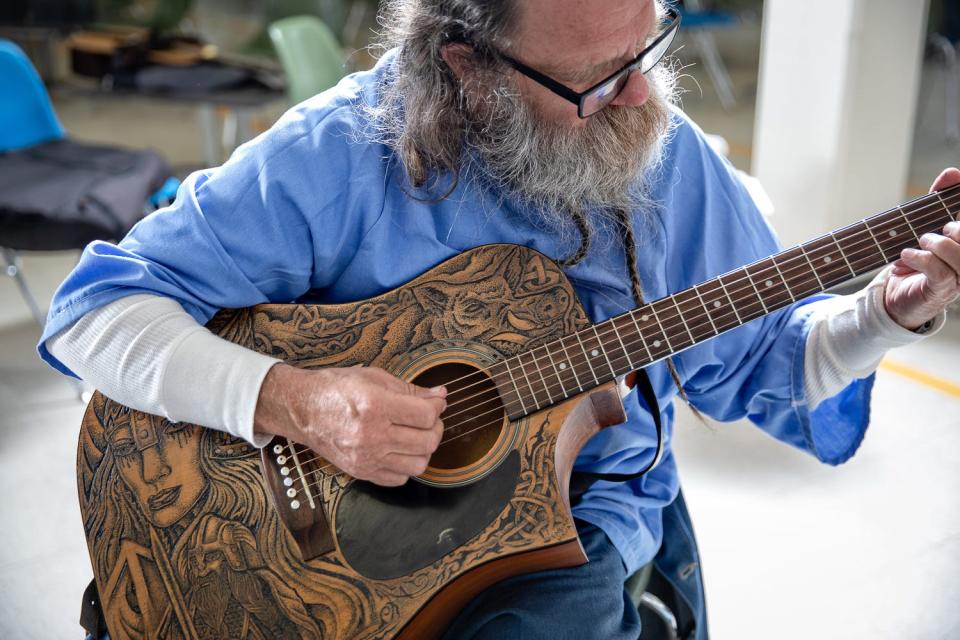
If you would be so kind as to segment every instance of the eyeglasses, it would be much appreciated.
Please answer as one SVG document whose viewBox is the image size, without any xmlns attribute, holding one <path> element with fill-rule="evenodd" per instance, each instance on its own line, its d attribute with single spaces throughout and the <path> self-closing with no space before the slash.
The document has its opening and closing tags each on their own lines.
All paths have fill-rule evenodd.
<svg viewBox="0 0 960 640">
<path fill-rule="evenodd" d="M 583 92 L 577 92 L 561 83 L 505 54 L 497 52 L 500 57 L 518 71 L 556 94 L 577 105 L 579 118 L 586 118 L 598 112 L 610 104 L 622 91 L 633 72 L 638 70 L 644 75 L 661 61 L 675 38 L 681 19 L 679 14 L 672 8 L 668 8 L 667 16 L 670 21 L 664 30 L 632 61 L 608 77 L 595 84 Z"/>
</svg>

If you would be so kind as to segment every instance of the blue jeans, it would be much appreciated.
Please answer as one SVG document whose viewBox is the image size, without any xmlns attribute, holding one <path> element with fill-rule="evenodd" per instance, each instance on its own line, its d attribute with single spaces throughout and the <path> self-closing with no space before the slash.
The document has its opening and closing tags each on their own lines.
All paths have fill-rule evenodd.
<svg viewBox="0 0 960 640">
<path fill-rule="evenodd" d="M 640 620 L 637 610 L 624 589 L 624 583 L 628 577 L 620 555 L 603 531 L 591 524 L 577 521 L 578 532 L 590 562 L 581 566 L 537 572 L 507 579 L 494 585 L 473 599 L 455 620 L 442 640 L 468 640 L 472 639 L 551 640 L 597 638 L 608 640 L 636 640 L 640 635 Z"/>
</svg>

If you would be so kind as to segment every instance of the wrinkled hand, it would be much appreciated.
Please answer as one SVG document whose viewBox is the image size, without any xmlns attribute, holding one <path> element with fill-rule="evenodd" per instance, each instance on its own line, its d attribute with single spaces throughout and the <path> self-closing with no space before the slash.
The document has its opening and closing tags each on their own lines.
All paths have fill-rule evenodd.
<svg viewBox="0 0 960 640">
<path fill-rule="evenodd" d="M 307 446 L 351 476 L 386 486 L 402 486 L 410 477 L 423 473 L 442 436 L 443 426 L 439 416 L 446 407 L 446 390 L 442 387 L 428 389 L 404 382 L 381 369 L 364 367 L 305 370 L 279 363 L 270 369 L 261 388 L 255 415 L 256 432 L 283 436 Z"/>
<path fill-rule="evenodd" d="M 946 224 L 941 234 L 932 233 L 924 234 L 920 240 L 920 249 L 903 249 L 900 259 L 893 263 L 884 294 L 885 307 L 890 316 L 899 324 L 913 331 L 941 313 L 945 307 L 960 296 L 960 222 L 955 221 Z M 930 188 L 932 192 L 960 183 L 960 170 L 952 168 L 942 172 Z"/>
</svg>

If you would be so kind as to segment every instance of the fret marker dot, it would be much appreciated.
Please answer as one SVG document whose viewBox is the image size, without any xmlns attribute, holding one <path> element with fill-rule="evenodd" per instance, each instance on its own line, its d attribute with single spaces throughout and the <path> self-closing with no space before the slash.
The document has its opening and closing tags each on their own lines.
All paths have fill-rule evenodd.
<svg viewBox="0 0 960 640">
<path fill-rule="evenodd" d="M 773 282 L 772 280 L 768 280 L 765 282 L 765 286 L 768 288 L 773 286 Z"/>
<path fill-rule="evenodd" d="M 824 263 L 830 263 L 832 259 L 831 256 L 825 256 L 823 260 Z"/>
<path fill-rule="evenodd" d="M 715 300 L 713 303 L 714 308 L 718 308 L 722 305 L 721 304 L 719 300 Z"/>
<path fill-rule="evenodd" d="M 567 365 L 567 364 L 562 362 L 559 364 L 559 368 L 562 370 L 566 369 Z"/>
<path fill-rule="evenodd" d="M 897 234 L 898 233 L 894 230 L 890 230 L 888 233 L 890 237 L 895 237 Z"/>
<path fill-rule="evenodd" d="M 594 358 L 595 357 L 599 355 L 599 351 L 595 349 L 594 348 L 591 352 L 591 354 Z"/>
<path fill-rule="evenodd" d="M 646 322 L 649 318 L 650 317 L 646 314 L 643 314 L 640 319 L 641 319 L 642 322 Z"/>
<path fill-rule="evenodd" d="M 653 343 L 653 346 L 658 348 L 659 347 L 661 343 L 659 340 L 655 340 Z"/>
</svg>

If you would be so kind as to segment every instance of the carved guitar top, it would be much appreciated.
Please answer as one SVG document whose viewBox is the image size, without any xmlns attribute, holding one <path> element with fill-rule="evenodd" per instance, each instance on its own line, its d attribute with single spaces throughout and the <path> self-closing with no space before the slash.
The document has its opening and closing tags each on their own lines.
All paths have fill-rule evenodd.
<svg viewBox="0 0 960 640">
<path fill-rule="evenodd" d="M 401 544 L 383 551 L 391 536 L 373 531 L 365 544 L 361 523 L 371 521 L 379 528 L 404 518 L 379 510 L 384 502 L 422 500 L 427 487 L 368 491 L 341 474 L 319 474 L 313 490 L 337 538 L 336 549 L 306 560 L 265 493 L 258 451 L 227 434 L 134 411 L 96 393 L 85 414 L 79 440 L 77 472 L 82 515 L 101 601 L 112 638 L 386 638 L 396 636 L 448 583 L 494 559 L 576 541 L 576 535 L 555 470 L 557 439 L 571 406 L 559 405 L 513 423 L 509 452 L 481 482 L 441 495 L 450 501 L 467 500 L 473 512 L 491 511 L 470 523 L 420 528 L 407 519 L 408 530 L 390 532 Z M 426 355 L 453 346 L 487 360 L 511 356 L 590 324 L 560 269 L 542 255 L 522 247 L 495 245 L 474 249 L 442 264 L 403 287 L 360 303 L 332 305 L 273 304 L 220 312 L 208 326 L 224 338 L 302 367 L 378 366 L 408 376 Z M 563 444 L 571 462 L 579 446 Z"/>
</svg>

